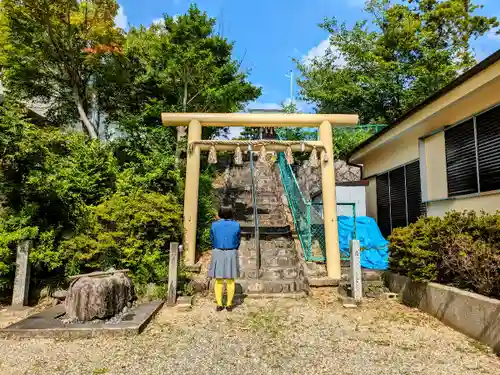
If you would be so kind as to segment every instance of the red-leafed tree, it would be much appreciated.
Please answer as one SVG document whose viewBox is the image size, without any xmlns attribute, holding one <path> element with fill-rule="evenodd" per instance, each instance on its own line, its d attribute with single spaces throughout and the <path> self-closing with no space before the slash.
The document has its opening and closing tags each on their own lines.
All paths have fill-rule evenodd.
<svg viewBox="0 0 500 375">
<path fill-rule="evenodd" d="M 47 108 L 47 116 L 61 124 L 80 122 L 86 134 L 93 139 L 98 138 L 102 114 L 100 101 L 97 89 L 101 73 L 112 63 L 121 57 L 123 30 L 116 27 L 114 20 L 119 7 L 115 0 L 90 0 L 86 1 L 70 0 L 1 0 L 0 5 L 0 64 L 1 78 L 8 91 L 17 98 L 30 102 L 43 103 Z"/>
</svg>

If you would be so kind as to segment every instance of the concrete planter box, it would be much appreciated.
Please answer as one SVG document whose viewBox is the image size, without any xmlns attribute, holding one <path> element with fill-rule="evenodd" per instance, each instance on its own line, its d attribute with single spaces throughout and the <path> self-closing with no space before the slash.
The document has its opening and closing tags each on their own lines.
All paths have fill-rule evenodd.
<svg viewBox="0 0 500 375">
<path fill-rule="evenodd" d="M 423 283 L 412 281 L 407 277 L 387 272 L 384 277 L 388 287 L 391 291 L 400 295 L 404 304 L 413 307 L 417 307 L 421 310 L 437 318 L 447 325 L 493 348 L 495 353 L 500 354 L 500 300 L 490 298 L 474 293 L 435 283 Z"/>
</svg>

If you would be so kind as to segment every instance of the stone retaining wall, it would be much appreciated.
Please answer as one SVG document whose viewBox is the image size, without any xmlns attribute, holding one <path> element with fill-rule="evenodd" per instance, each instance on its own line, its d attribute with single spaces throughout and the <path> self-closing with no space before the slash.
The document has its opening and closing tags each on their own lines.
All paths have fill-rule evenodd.
<svg viewBox="0 0 500 375">
<path fill-rule="evenodd" d="M 322 182 L 321 169 L 311 167 L 309 161 L 306 161 L 299 166 L 295 166 L 294 169 L 298 183 L 302 191 L 305 195 L 307 199 L 311 199 L 322 191 Z M 336 183 L 350 182 L 361 181 L 361 168 L 349 165 L 344 160 L 335 160 L 335 175 Z"/>
<path fill-rule="evenodd" d="M 500 355 L 500 300 L 490 298 L 474 293 L 435 283 L 420 283 L 411 280 L 407 277 L 391 273 L 387 273 L 385 277 L 387 285 L 392 292 L 399 294 L 406 305 L 417 308 L 437 318 L 447 325 L 493 348 L 494 352 Z"/>
</svg>

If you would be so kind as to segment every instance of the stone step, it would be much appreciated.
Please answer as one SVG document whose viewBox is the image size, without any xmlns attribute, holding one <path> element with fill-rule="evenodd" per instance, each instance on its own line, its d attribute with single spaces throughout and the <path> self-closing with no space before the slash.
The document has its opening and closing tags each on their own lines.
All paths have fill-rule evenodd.
<svg viewBox="0 0 500 375">
<path fill-rule="evenodd" d="M 240 286 L 241 293 L 243 294 L 282 293 L 289 293 L 304 292 L 308 290 L 308 285 L 305 281 L 299 280 L 269 280 L 247 279 L 238 279 L 236 284 Z"/>
<path fill-rule="evenodd" d="M 269 215 L 263 214 L 265 215 L 259 215 L 258 221 L 259 223 L 259 227 L 283 227 L 288 226 L 288 222 L 287 222 L 285 217 L 280 215 Z M 254 227 L 254 219 L 253 215 L 244 215 L 246 216 L 236 214 L 235 217 L 236 221 L 238 221 L 242 227 Z"/>
<path fill-rule="evenodd" d="M 298 264 L 298 258 L 299 257 L 296 256 L 292 257 L 266 257 L 263 259 L 261 259 L 261 266 L 264 267 L 296 267 Z M 292 254 L 295 255 L 297 254 Z"/>
<path fill-rule="evenodd" d="M 294 249 L 293 244 L 289 244 L 288 246 L 279 248 L 267 248 L 266 246 L 271 245 L 267 244 L 265 246 L 261 246 L 259 253 L 260 253 L 261 259 L 273 259 L 288 258 L 298 260 L 298 255 L 295 248 Z M 240 246 L 239 256 L 245 258 L 256 258 L 257 254 L 257 251 L 254 244 L 247 246 Z"/>
<path fill-rule="evenodd" d="M 335 279 L 333 279 L 326 277 L 309 277 L 308 279 L 310 287 L 331 287 L 338 286 L 340 285 L 340 281 Z"/>
<path fill-rule="evenodd" d="M 240 278 L 243 279 L 258 279 L 259 273 L 256 269 L 255 264 L 251 265 L 253 266 L 249 266 L 246 270 L 244 267 L 241 267 L 240 272 Z"/>
<path fill-rule="evenodd" d="M 286 234 L 276 233 L 263 231 L 259 233 L 260 235 L 260 240 L 259 244 L 261 249 L 276 249 L 287 248 L 294 244 L 293 239 Z M 243 242 L 247 245 L 255 248 L 255 238 L 252 237 L 254 233 L 250 232 L 252 236 L 250 239 L 246 237 L 242 238 L 242 244 Z M 241 233 L 245 235 L 245 232 Z"/>
<path fill-rule="evenodd" d="M 284 268 L 295 267 L 299 264 L 299 260 L 295 253 L 291 253 L 290 255 L 286 256 L 261 256 L 261 267 L 264 268 L 277 268 L 275 267 Z M 253 269 L 257 266 L 257 257 L 255 252 L 240 252 L 239 258 L 240 260 L 240 265 L 241 269 L 249 267 Z"/>
<path fill-rule="evenodd" d="M 298 258 L 293 256 L 289 257 L 261 257 L 261 267 L 266 268 L 280 267 L 281 268 L 297 267 L 299 263 Z M 250 268 L 255 269 L 257 262 L 257 256 L 253 253 L 241 253 L 239 257 L 240 259 L 240 268 Z"/>
<path fill-rule="evenodd" d="M 245 297 L 247 298 L 254 299 L 271 299 L 275 298 L 294 299 L 300 299 L 305 298 L 309 295 L 309 291 L 301 291 L 301 292 L 279 293 L 269 293 L 249 294 Z"/>
<path fill-rule="evenodd" d="M 231 196 L 227 194 L 225 195 L 226 199 L 231 201 L 232 203 L 241 207 L 245 207 L 248 209 L 253 207 L 253 201 L 252 196 L 250 192 L 249 193 L 245 192 L 244 194 L 240 194 L 236 196 Z M 272 197 L 264 197 L 257 193 L 257 206 L 264 209 L 271 208 L 283 205 L 283 202 L 274 193 Z"/>
<path fill-rule="evenodd" d="M 297 266 L 285 268 L 286 267 L 264 267 L 258 272 L 255 265 L 240 269 L 240 279 L 257 279 L 270 281 L 275 280 L 294 280 L 299 278 L 300 274 L 299 270 Z"/>
<path fill-rule="evenodd" d="M 261 240 L 260 249 L 259 249 L 261 257 L 271 258 L 272 257 L 297 257 L 297 253 L 293 243 L 281 243 L 271 244 Z M 247 256 L 257 255 L 257 250 L 254 243 L 246 244 L 244 250 Z M 244 254 L 241 250 L 239 254 Z"/>
<path fill-rule="evenodd" d="M 261 270 L 260 276 L 266 279 L 269 275 L 269 279 L 284 278 L 288 278 L 295 272 L 291 270 L 299 270 L 299 266 L 298 262 L 288 261 L 284 261 L 281 263 L 261 262 Z M 242 279 L 247 277 L 251 278 L 255 278 L 259 275 L 256 271 L 257 267 L 257 263 L 255 259 L 247 261 L 240 259 L 240 271 Z M 275 266 L 276 263 L 280 265 Z M 279 274 L 279 277 L 275 276 Z"/>
<path fill-rule="evenodd" d="M 299 275 L 299 271 L 297 267 L 284 268 L 280 267 L 265 267 L 261 269 L 260 274 L 261 279 L 268 280 L 282 280 L 297 279 Z"/>
<path fill-rule="evenodd" d="M 320 263 L 311 262 L 307 262 L 307 274 L 310 279 L 315 279 L 328 277 L 327 276 L 326 264 Z M 383 271 L 374 270 L 366 269 L 362 269 L 362 279 L 365 281 L 381 281 L 383 278 Z M 341 281 L 348 281 L 350 269 L 344 266 L 341 269 Z"/>
<path fill-rule="evenodd" d="M 285 236 L 291 235 L 291 228 L 289 224 L 272 226 L 266 225 L 262 225 L 259 221 L 259 234 L 264 235 Z M 242 234 L 249 234 L 253 236 L 255 232 L 255 223 L 252 221 L 238 221 L 240 225 Z"/>
<path fill-rule="evenodd" d="M 262 215 L 273 215 L 286 218 L 284 206 L 280 204 L 272 205 L 265 205 L 257 204 L 257 214 Z M 247 205 L 242 204 L 232 202 L 234 203 L 230 203 L 234 208 L 236 214 L 244 215 L 253 217 L 254 213 L 254 209 L 251 202 Z"/>
<path fill-rule="evenodd" d="M 284 294 L 309 293 L 309 283 L 305 280 L 271 280 L 249 279 L 236 279 L 236 288 L 235 295 L 262 295 L 271 294 L 275 295 Z M 215 280 L 211 279 L 210 282 L 210 290 L 213 291 Z"/>
</svg>

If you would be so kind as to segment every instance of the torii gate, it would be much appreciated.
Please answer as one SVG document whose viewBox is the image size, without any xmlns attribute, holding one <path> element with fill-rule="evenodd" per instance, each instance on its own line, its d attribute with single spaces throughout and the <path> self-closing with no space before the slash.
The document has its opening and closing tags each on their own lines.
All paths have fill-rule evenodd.
<svg viewBox="0 0 500 375">
<path fill-rule="evenodd" d="M 184 259 L 186 265 L 194 265 L 196 253 L 196 235 L 198 208 L 198 197 L 200 166 L 200 153 L 214 148 L 221 151 L 235 151 L 242 145 L 251 145 L 254 150 L 264 147 L 270 151 L 311 151 L 315 149 L 321 150 L 322 185 L 327 269 L 328 277 L 340 280 L 341 274 L 340 253 L 338 239 L 338 228 L 336 206 L 335 180 L 332 126 L 357 126 L 359 119 L 357 115 L 332 114 L 262 114 L 234 113 L 228 114 L 206 113 L 162 113 L 162 123 L 167 126 L 188 126 L 188 148 L 186 172 L 184 208 Z M 229 126 L 268 127 L 319 127 L 319 141 L 296 142 L 269 140 L 247 141 L 226 141 L 202 140 L 202 126 L 223 127 Z"/>
</svg>

